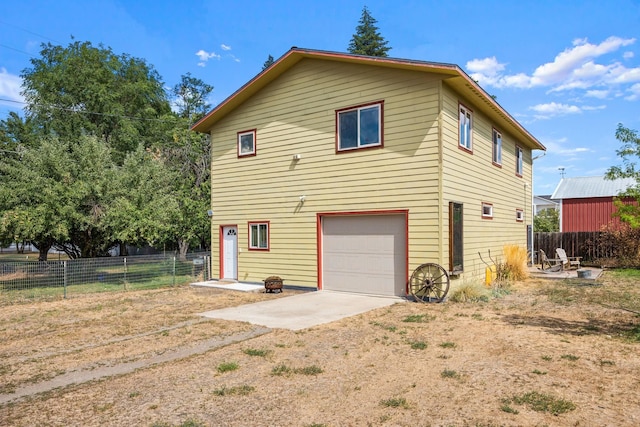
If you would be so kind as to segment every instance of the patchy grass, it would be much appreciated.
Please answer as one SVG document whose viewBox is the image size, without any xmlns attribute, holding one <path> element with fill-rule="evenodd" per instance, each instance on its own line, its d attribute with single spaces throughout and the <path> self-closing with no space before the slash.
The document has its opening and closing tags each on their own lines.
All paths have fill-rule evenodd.
<svg viewBox="0 0 640 427">
<path fill-rule="evenodd" d="M 238 369 L 239 365 L 235 362 L 226 362 L 222 363 L 217 366 L 217 370 L 219 373 L 223 373 L 233 371 Z"/>
<path fill-rule="evenodd" d="M 280 364 L 272 368 L 271 375 L 278 376 L 286 376 L 291 374 L 292 370 L 291 368 L 284 364 Z"/>
<path fill-rule="evenodd" d="M 561 355 L 560 358 L 563 359 L 571 361 L 576 361 L 581 357 L 571 354 L 563 354 L 565 355 Z"/>
<path fill-rule="evenodd" d="M 323 369 L 315 365 L 312 365 L 300 368 L 292 368 L 284 364 L 281 364 L 274 367 L 271 372 L 271 375 L 276 376 L 289 376 L 293 374 L 308 375 L 317 375 L 323 373 Z"/>
<path fill-rule="evenodd" d="M 217 396 L 240 395 L 247 395 L 254 391 L 255 391 L 255 387 L 247 385 L 242 385 L 240 386 L 228 387 L 224 386 L 220 388 L 213 391 L 213 394 Z"/>
<path fill-rule="evenodd" d="M 455 348 L 457 345 L 455 343 L 446 341 L 448 342 L 445 342 L 441 343 L 438 345 L 442 348 Z"/>
<path fill-rule="evenodd" d="M 435 319 L 435 316 L 430 316 L 426 314 L 413 314 L 415 315 L 410 315 L 404 318 L 402 321 L 408 323 L 425 323 Z"/>
<path fill-rule="evenodd" d="M 426 342 L 422 341 L 418 341 L 414 342 L 411 342 L 410 345 L 412 349 L 421 350 L 422 350 L 426 349 L 428 345 Z"/>
<path fill-rule="evenodd" d="M 383 406 L 393 408 L 397 408 L 408 409 L 411 407 L 407 401 L 406 398 L 402 397 L 396 397 L 398 398 L 393 398 L 382 400 L 380 401 L 380 405 Z"/>
<path fill-rule="evenodd" d="M 270 350 L 264 349 L 260 349 L 246 348 L 248 349 L 243 349 L 243 353 L 250 356 L 259 357 L 265 357 L 270 354 Z"/>
<path fill-rule="evenodd" d="M 537 412 L 543 412 L 550 413 L 554 415 L 559 415 L 576 409 L 576 405 L 570 401 L 547 394 L 534 391 L 514 396 L 503 400 L 503 404 L 507 405 L 512 403 L 519 405 L 525 405 Z"/>
<path fill-rule="evenodd" d="M 459 379 L 460 377 L 459 373 L 456 372 L 458 371 L 446 369 L 441 372 L 441 377 L 444 378 Z"/>
</svg>

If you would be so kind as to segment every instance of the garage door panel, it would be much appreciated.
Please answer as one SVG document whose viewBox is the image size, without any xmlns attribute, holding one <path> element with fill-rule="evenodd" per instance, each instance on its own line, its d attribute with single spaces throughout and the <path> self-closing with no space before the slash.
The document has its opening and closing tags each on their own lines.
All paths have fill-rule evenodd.
<svg viewBox="0 0 640 427">
<path fill-rule="evenodd" d="M 322 257 L 324 289 L 387 295 L 405 295 L 406 267 L 406 220 L 404 215 L 355 215 L 342 217 L 340 216 L 323 218 L 323 250 Z"/>
</svg>

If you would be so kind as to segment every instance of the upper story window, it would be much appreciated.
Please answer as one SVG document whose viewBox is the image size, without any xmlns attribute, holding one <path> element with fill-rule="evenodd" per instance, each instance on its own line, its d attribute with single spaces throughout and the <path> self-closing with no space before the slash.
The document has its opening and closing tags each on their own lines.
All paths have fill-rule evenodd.
<svg viewBox="0 0 640 427">
<path fill-rule="evenodd" d="M 337 151 L 343 151 L 382 146 L 383 112 L 383 102 L 344 109 L 336 111 L 337 129 Z"/>
<path fill-rule="evenodd" d="M 249 222 L 249 250 L 269 250 L 269 222 Z"/>
<path fill-rule="evenodd" d="M 521 209 L 516 209 L 516 221 L 519 222 L 524 222 L 524 211 Z"/>
<path fill-rule="evenodd" d="M 256 156 L 256 129 L 246 131 L 238 132 L 237 137 L 237 149 L 238 157 L 251 156 Z"/>
<path fill-rule="evenodd" d="M 522 177 L 523 173 L 523 151 L 521 147 L 517 146 L 516 147 L 516 175 Z"/>
<path fill-rule="evenodd" d="M 465 107 L 464 105 L 460 104 L 459 107 L 459 147 L 472 152 L 472 111 Z"/>
<path fill-rule="evenodd" d="M 501 133 L 494 129 L 493 130 L 493 147 L 492 162 L 496 165 L 501 166 L 502 162 L 502 137 Z"/>
</svg>

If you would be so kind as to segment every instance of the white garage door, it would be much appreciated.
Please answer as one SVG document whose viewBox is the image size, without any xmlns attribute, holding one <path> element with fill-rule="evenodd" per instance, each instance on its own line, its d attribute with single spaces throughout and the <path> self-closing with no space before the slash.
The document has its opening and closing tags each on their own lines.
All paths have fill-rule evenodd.
<svg viewBox="0 0 640 427">
<path fill-rule="evenodd" d="M 351 215 L 349 216 L 323 216 L 322 221 L 322 257 L 323 289 L 373 294 L 402 296 L 406 294 L 406 248 L 407 244 L 405 215 Z"/>
</svg>

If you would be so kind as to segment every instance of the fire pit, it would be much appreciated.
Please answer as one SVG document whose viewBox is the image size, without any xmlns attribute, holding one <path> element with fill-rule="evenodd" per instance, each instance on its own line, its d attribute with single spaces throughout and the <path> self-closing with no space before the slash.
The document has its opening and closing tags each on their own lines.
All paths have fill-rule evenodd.
<svg viewBox="0 0 640 427">
<path fill-rule="evenodd" d="M 283 284 L 283 279 L 277 276 L 270 276 L 264 280 L 265 288 L 267 293 L 276 291 L 282 292 Z"/>
</svg>

